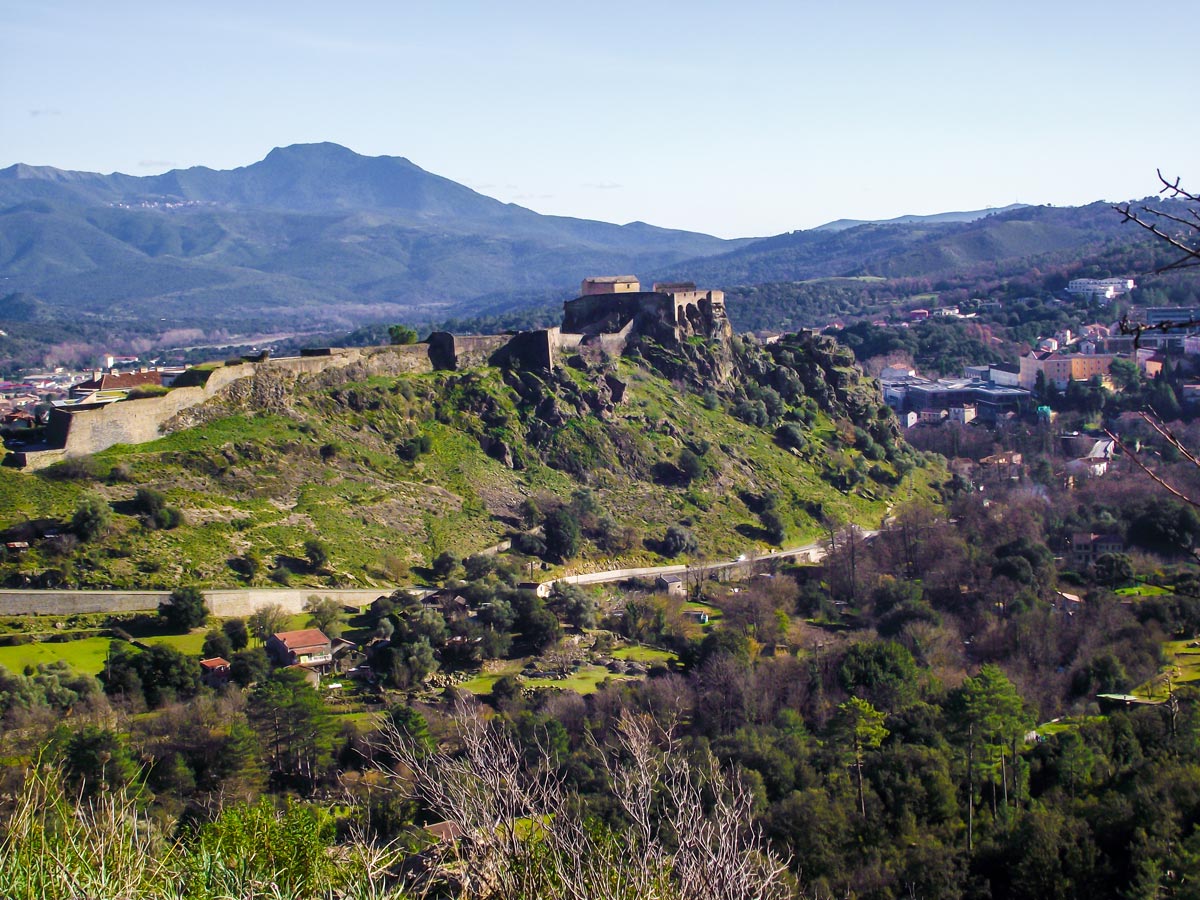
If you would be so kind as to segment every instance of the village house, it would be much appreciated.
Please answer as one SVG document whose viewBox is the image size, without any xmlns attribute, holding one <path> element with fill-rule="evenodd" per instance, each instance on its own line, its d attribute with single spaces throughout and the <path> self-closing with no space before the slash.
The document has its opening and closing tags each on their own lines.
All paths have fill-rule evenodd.
<svg viewBox="0 0 1200 900">
<path fill-rule="evenodd" d="M 330 639 L 318 629 L 303 629 L 303 630 L 275 633 L 268 638 L 266 644 L 267 653 L 277 665 L 286 667 L 297 666 L 312 668 L 320 668 L 330 665 L 333 660 L 332 644 Z"/>
<path fill-rule="evenodd" d="M 230 681 L 230 661 L 220 657 L 200 660 L 201 672 L 201 682 L 208 687 L 219 689 Z"/>
<path fill-rule="evenodd" d="M 977 407 L 970 404 L 965 404 L 961 406 L 954 406 L 949 409 L 949 420 L 954 423 L 966 425 L 974 421 L 977 416 Z"/>
<path fill-rule="evenodd" d="M 1118 534 L 1101 534 L 1085 532 L 1078 532 L 1072 534 L 1071 545 L 1071 556 L 1072 562 L 1076 568 L 1083 569 L 1090 567 L 1097 558 L 1107 553 L 1120 553 L 1124 551 L 1124 542 Z"/>
</svg>

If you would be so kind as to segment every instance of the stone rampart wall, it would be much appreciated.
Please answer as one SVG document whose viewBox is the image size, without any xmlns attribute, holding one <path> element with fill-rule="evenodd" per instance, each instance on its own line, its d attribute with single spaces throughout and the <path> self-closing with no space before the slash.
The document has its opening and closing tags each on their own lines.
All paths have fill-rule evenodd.
<svg viewBox="0 0 1200 900">
<path fill-rule="evenodd" d="M 234 383 L 253 376 L 260 371 L 273 374 L 284 373 L 294 378 L 361 363 L 371 374 L 432 371 L 428 346 L 416 345 L 362 349 L 334 349 L 327 355 L 280 358 L 220 367 L 213 370 L 204 385 L 176 388 L 163 395 L 119 402 L 71 411 L 58 409 L 53 412 L 47 437 L 62 444 L 62 449 L 24 453 L 26 469 L 36 470 L 66 458 L 95 453 L 119 443 L 140 444 L 162 437 L 162 427 L 180 413 L 214 398 Z"/>
<path fill-rule="evenodd" d="M 466 336 L 454 335 L 448 332 L 435 332 L 429 336 L 428 347 L 428 355 L 434 369 L 454 371 L 489 365 L 494 355 L 507 346 L 512 339 L 512 335 L 484 335 Z"/>
</svg>

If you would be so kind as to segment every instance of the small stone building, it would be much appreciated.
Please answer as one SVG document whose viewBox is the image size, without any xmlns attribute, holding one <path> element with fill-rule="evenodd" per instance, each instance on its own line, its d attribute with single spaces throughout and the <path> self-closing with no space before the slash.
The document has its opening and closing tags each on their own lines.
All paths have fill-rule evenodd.
<svg viewBox="0 0 1200 900">
<path fill-rule="evenodd" d="M 658 589 L 664 591 L 670 596 L 684 596 L 685 592 L 685 586 L 682 579 L 676 575 L 663 575 L 656 578 L 655 584 Z"/>
</svg>

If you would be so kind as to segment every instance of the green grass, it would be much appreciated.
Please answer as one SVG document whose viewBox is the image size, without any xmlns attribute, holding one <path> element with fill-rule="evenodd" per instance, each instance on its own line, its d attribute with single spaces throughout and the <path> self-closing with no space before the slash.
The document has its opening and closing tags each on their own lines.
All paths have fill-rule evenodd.
<svg viewBox="0 0 1200 900">
<path fill-rule="evenodd" d="M 1200 681 L 1200 647 L 1189 646 L 1197 642 L 1196 638 L 1169 640 L 1163 643 L 1163 653 L 1167 660 L 1157 676 L 1131 690 L 1131 694 L 1149 699 L 1162 699 L 1166 694 L 1166 678 L 1170 679 L 1172 685 L 1188 684 Z"/>
<path fill-rule="evenodd" d="M 1093 722 L 1100 721 L 1105 717 L 1099 716 L 1077 716 L 1064 718 L 1037 726 L 1036 731 L 1041 736 L 1048 737 L 1077 728 L 1082 725 Z"/>
<path fill-rule="evenodd" d="M 585 665 L 577 672 L 566 678 L 540 677 L 522 677 L 521 681 L 523 685 L 533 688 L 556 688 L 572 691 L 584 695 L 595 692 L 604 679 L 627 680 L 627 676 L 614 675 L 603 666 L 597 665 Z M 529 660 L 509 660 L 495 670 L 460 683 L 458 687 L 480 696 L 489 694 L 495 682 L 505 675 L 518 675 Z M 656 659 L 673 655 L 645 648 L 625 648 L 632 651 L 644 650 L 649 654 L 655 654 Z M 639 658 L 635 655 L 623 658 Z"/>
<path fill-rule="evenodd" d="M 524 660 L 515 660 L 506 662 L 495 670 L 485 673 L 481 673 L 475 677 L 459 684 L 458 687 L 478 695 L 485 695 L 490 693 L 495 682 L 505 675 L 517 675 L 522 669 L 524 665 Z"/>
<path fill-rule="evenodd" d="M 613 658 L 652 664 L 659 663 L 674 663 L 677 659 L 676 654 L 666 651 L 639 645 L 635 645 L 616 649 L 612 653 Z"/>
<path fill-rule="evenodd" d="M 95 675 L 103 670 L 111 639 L 106 637 L 95 637 L 61 643 L 39 642 L 9 647 L 0 647 L 0 665 L 13 672 L 22 672 L 24 667 L 64 660 L 79 672 Z"/>
<path fill-rule="evenodd" d="M 594 693 L 602 682 L 607 679 L 622 680 L 622 676 L 615 676 L 604 667 L 596 665 L 583 666 L 577 673 L 562 679 L 551 678 L 532 677 L 525 680 L 530 687 L 546 687 L 572 691 L 584 695 Z"/>
<path fill-rule="evenodd" d="M 683 606 L 683 612 L 703 612 L 708 614 L 709 618 L 709 623 L 715 623 L 721 620 L 724 614 L 720 608 L 709 604 L 692 601 L 687 601 Z"/>
<path fill-rule="evenodd" d="M 148 645 L 167 645 L 189 656 L 201 656 L 202 648 L 205 637 L 206 630 L 202 629 L 187 634 L 150 636 L 138 640 Z"/>
<path fill-rule="evenodd" d="M 1148 584 L 1137 585 L 1118 589 L 1114 592 L 1119 596 L 1136 597 L 1146 597 L 1167 595 L 1173 593 L 1170 589 L 1156 585 Z"/>
</svg>

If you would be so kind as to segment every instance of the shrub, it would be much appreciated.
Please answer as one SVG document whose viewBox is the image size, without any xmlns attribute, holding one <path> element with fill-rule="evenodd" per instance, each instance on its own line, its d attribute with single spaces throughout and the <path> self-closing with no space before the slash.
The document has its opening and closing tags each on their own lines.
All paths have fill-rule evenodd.
<svg viewBox="0 0 1200 900">
<path fill-rule="evenodd" d="M 126 397 L 127 400 L 134 400 L 162 396 L 168 393 L 170 389 L 162 385 L 139 385 L 130 390 Z"/>
<path fill-rule="evenodd" d="M 239 618 L 227 620 L 221 624 L 222 630 L 230 642 L 232 650 L 237 651 L 243 649 L 247 646 L 249 635 L 245 620 Z"/>
<path fill-rule="evenodd" d="M 689 484 L 703 474 L 704 466 L 698 455 L 689 449 L 685 448 L 679 453 L 678 466 L 684 484 Z"/>
<path fill-rule="evenodd" d="M 458 568 L 458 557 L 453 553 L 447 550 L 433 557 L 432 569 L 434 577 L 443 578 L 449 578 L 451 573 Z"/>
<path fill-rule="evenodd" d="M 422 455 L 428 453 L 432 448 L 432 440 L 429 435 L 421 433 L 400 444 L 397 448 L 397 455 L 402 459 L 408 461 L 414 461 Z"/>
<path fill-rule="evenodd" d="M 231 656 L 233 651 L 232 644 L 227 634 L 222 630 L 214 628 L 206 634 L 202 650 L 202 657 L 207 658 L 221 657 L 227 659 Z"/>
<path fill-rule="evenodd" d="M 409 345 L 417 343 L 418 339 L 418 333 L 412 328 L 402 325 L 397 324 L 388 327 L 388 331 L 390 342 L 394 345 Z"/>
<path fill-rule="evenodd" d="M 45 470 L 46 476 L 59 480 L 91 480 L 99 477 L 99 466 L 93 458 L 89 456 L 68 459 Z"/>
<path fill-rule="evenodd" d="M 132 481 L 132 470 L 129 464 L 122 462 L 113 465 L 107 476 L 110 483 L 120 483 Z"/>
<path fill-rule="evenodd" d="M 547 516 L 544 524 L 546 549 L 553 558 L 564 561 L 573 557 L 578 553 L 581 540 L 581 530 L 578 518 L 571 509 L 564 507 L 553 511 Z"/>
<path fill-rule="evenodd" d="M 776 432 L 776 439 L 783 447 L 798 450 L 803 450 L 807 445 L 807 440 L 800 425 L 796 423 L 786 423 L 778 428 Z"/>
<path fill-rule="evenodd" d="M 71 528 L 81 540 L 88 541 L 98 538 L 107 530 L 111 522 L 111 509 L 106 501 L 96 495 L 88 495 L 81 500 L 71 520 Z"/>
<path fill-rule="evenodd" d="M 693 533 L 688 529 L 680 525 L 672 525 L 667 530 L 662 543 L 662 549 L 665 556 L 674 557 L 686 553 L 694 553 L 698 548 L 698 543 Z"/>
<path fill-rule="evenodd" d="M 305 542 L 304 549 L 305 555 L 313 572 L 319 572 L 325 568 L 329 562 L 329 552 L 327 547 L 324 542 L 316 538 L 311 538 Z"/>
<path fill-rule="evenodd" d="M 150 487 L 139 487 L 136 492 L 134 500 L 134 506 L 140 512 L 152 516 L 166 506 L 166 496 L 162 492 Z"/>
</svg>

